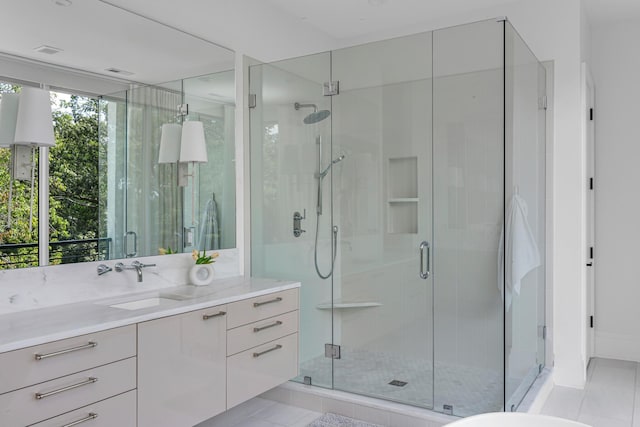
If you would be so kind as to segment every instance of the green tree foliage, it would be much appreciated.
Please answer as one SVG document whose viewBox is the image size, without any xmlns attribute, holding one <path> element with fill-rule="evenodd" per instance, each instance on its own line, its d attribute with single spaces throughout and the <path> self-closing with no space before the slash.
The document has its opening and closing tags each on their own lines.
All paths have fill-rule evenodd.
<svg viewBox="0 0 640 427">
<path fill-rule="evenodd" d="M 51 224 L 51 240 L 62 237 L 70 239 L 96 238 L 99 222 L 98 210 L 99 202 L 99 159 L 98 126 L 98 103 L 96 99 L 83 98 L 73 95 L 70 100 L 60 102 L 61 109 L 56 110 L 53 114 L 56 144 L 50 151 L 50 196 L 55 205 L 55 213 L 66 220 L 68 224 L 67 232 L 65 236 Z M 53 202 L 50 207 L 54 209 Z"/>
</svg>

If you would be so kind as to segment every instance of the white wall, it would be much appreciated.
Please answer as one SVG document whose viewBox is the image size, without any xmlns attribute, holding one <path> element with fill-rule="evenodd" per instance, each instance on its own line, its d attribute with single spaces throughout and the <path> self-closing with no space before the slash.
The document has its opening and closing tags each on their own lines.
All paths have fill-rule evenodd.
<svg viewBox="0 0 640 427">
<path fill-rule="evenodd" d="M 640 68 L 640 52 L 637 47 L 637 42 L 640 38 L 640 20 L 618 22 L 593 28 L 592 72 L 596 88 L 595 126 L 596 130 L 596 247 L 595 251 L 596 279 L 596 305 L 595 310 L 596 356 L 628 360 L 640 361 L 640 311 L 637 306 L 640 299 L 640 286 L 637 269 L 640 234 L 640 201 L 637 184 L 640 180 L 640 147 L 638 121 L 640 114 L 640 80 L 638 76 Z"/>
</svg>

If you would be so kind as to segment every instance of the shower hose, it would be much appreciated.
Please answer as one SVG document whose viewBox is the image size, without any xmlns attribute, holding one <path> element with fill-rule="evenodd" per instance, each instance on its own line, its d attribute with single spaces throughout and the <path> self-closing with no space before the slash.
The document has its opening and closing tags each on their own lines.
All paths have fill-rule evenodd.
<svg viewBox="0 0 640 427">
<path fill-rule="evenodd" d="M 329 272 L 325 275 L 321 274 L 318 264 L 318 245 L 319 225 L 319 221 L 321 214 L 317 212 L 316 217 L 315 244 L 314 245 L 314 258 L 315 268 L 318 275 L 321 279 L 326 279 L 330 277 L 333 273 L 337 251 L 337 239 L 338 227 L 334 225 L 332 229 L 333 233 L 332 237 L 333 243 L 333 254 L 331 264 L 331 268 Z"/>
</svg>

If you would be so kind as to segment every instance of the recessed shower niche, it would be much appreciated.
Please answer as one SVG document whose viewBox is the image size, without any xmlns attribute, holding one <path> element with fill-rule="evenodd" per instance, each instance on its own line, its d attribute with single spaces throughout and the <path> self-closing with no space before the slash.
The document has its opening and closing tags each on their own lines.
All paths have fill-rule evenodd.
<svg viewBox="0 0 640 427">
<path fill-rule="evenodd" d="M 418 232 L 418 159 L 415 155 L 411 157 L 395 158 L 388 158 L 387 180 L 388 184 L 387 217 L 387 232 L 391 234 L 401 234 L 410 233 L 414 234 Z"/>
</svg>

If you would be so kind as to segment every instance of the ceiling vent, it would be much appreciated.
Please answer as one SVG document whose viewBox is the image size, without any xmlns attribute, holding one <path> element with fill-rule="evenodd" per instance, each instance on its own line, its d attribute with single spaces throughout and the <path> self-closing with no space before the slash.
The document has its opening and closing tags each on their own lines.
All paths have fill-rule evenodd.
<svg viewBox="0 0 640 427">
<path fill-rule="evenodd" d="M 127 71 L 115 68 L 107 68 L 105 71 L 116 74 L 125 76 L 129 76 L 134 74 L 134 73 Z"/>
<path fill-rule="evenodd" d="M 33 49 L 37 52 L 52 55 L 63 51 L 62 49 L 50 46 L 44 45 L 43 45 Z"/>
</svg>

